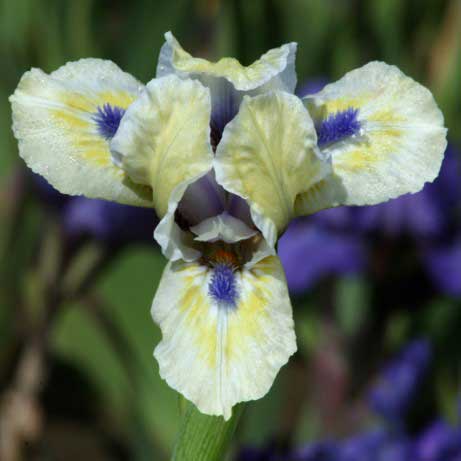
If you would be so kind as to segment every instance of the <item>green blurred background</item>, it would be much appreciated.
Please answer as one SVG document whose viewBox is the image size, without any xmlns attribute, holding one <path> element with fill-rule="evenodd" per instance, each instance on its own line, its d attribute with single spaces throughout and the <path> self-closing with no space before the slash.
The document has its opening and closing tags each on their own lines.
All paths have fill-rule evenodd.
<svg viewBox="0 0 461 461">
<path fill-rule="evenodd" d="M 0 236 L 1 242 L 0 329 L 0 386 L 5 391 L 16 376 L 16 367 L 38 325 L 43 325 L 43 286 L 59 252 L 58 242 L 59 225 L 42 210 L 30 189 L 22 190 L 22 166 L 11 130 L 11 113 L 7 97 L 13 92 L 22 74 L 32 66 L 51 72 L 68 61 L 90 56 L 114 60 L 121 68 L 146 83 L 153 77 L 164 32 L 171 30 L 187 50 L 206 57 L 234 56 L 247 65 L 268 49 L 290 41 L 298 42 L 297 70 L 299 83 L 317 77 L 333 80 L 375 58 L 396 65 L 432 90 L 444 113 L 452 141 L 461 140 L 460 55 L 461 5 L 459 1 L 423 0 L 233 0 L 141 0 L 128 2 L 120 0 L 0 0 Z M 151 352 L 161 337 L 148 312 L 165 261 L 154 244 L 126 246 L 96 275 L 84 297 L 62 305 L 54 317 L 46 350 L 46 366 L 40 380 L 40 401 L 20 406 L 27 421 L 24 439 L 30 441 L 26 459 L 105 460 L 113 459 L 166 460 L 172 449 L 180 419 L 180 403 L 176 394 L 161 381 Z M 370 311 L 370 286 L 364 277 L 334 279 L 297 303 L 297 326 L 301 349 L 308 358 L 314 350 L 335 347 L 336 328 L 348 335 Z M 297 389 L 307 385 L 301 359 L 297 359 L 282 371 L 269 396 L 249 406 L 236 438 L 240 442 L 259 444 L 278 434 L 295 432 L 294 439 L 307 440 L 319 434 L 319 427 L 306 406 L 293 429 Z M 443 299 L 429 309 L 427 324 L 433 327 L 431 314 L 436 311 L 442 334 L 455 305 Z M 408 318 L 398 314 L 388 335 L 390 350 L 407 333 Z M 334 327 L 320 322 L 325 292 L 334 287 Z M 80 263 L 83 267 L 99 255 L 97 245 L 89 245 Z M 439 385 L 453 388 L 455 382 L 440 372 Z"/>
</svg>

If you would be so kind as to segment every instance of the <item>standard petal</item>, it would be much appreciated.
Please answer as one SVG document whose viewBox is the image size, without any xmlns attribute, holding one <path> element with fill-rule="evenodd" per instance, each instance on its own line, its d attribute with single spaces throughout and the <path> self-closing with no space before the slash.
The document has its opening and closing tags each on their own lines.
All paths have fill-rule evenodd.
<svg viewBox="0 0 461 461">
<path fill-rule="evenodd" d="M 446 145 L 446 131 L 442 115 L 430 91 L 402 73 L 399 69 L 381 62 L 371 62 L 363 67 L 350 72 L 337 82 L 328 85 L 320 92 L 304 100 L 316 124 L 320 148 L 332 158 L 333 174 L 312 197 L 312 190 L 298 200 L 297 209 L 298 214 L 306 214 L 322 208 L 340 205 L 367 205 L 379 203 L 406 193 L 419 191 L 426 182 L 434 180 L 438 174 Z"/>
<path fill-rule="evenodd" d="M 155 231 L 155 237 L 169 259 L 193 259 L 198 256 L 197 252 L 189 248 L 189 242 L 183 241 L 186 237 L 175 222 L 174 218 L 177 206 L 188 186 L 206 174 L 212 167 L 213 156 L 210 143 L 210 130 L 209 125 L 211 109 L 209 91 L 197 81 L 180 79 L 173 75 L 150 81 L 141 95 L 130 107 L 123 118 L 118 131 L 111 143 L 111 149 L 115 162 L 125 170 L 135 182 L 152 187 L 154 206 L 158 215 L 162 219 Z"/>
<path fill-rule="evenodd" d="M 196 78 L 211 77 L 224 78 L 232 84 L 237 91 L 250 91 L 267 84 L 266 89 L 281 89 L 293 93 L 296 86 L 296 74 L 295 69 L 296 43 L 289 43 L 277 48 L 268 51 L 259 59 L 248 66 L 244 66 L 233 58 L 223 58 L 216 62 L 211 62 L 201 58 L 194 58 L 182 48 L 171 32 L 166 32 L 165 37 L 166 41 L 161 50 L 159 57 L 157 69 L 157 77 L 159 77 L 173 73 L 183 77 L 192 76 Z"/>
<path fill-rule="evenodd" d="M 296 350 L 296 340 L 293 327 L 292 311 L 282 267 L 277 257 L 270 255 L 252 267 L 229 273 L 216 274 L 217 269 L 211 269 L 198 263 L 170 262 L 166 268 L 152 306 L 153 319 L 160 325 L 163 337 L 154 354 L 159 363 L 160 373 L 170 386 L 178 391 L 195 404 L 202 413 L 230 418 L 233 406 L 239 402 L 261 398 L 268 392 L 279 370 Z M 225 277 L 234 277 L 225 283 Z"/>
<path fill-rule="evenodd" d="M 327 174 L 329 165 L 315 154 L 316 136 L 312 121 L 307 111 L 297 97 L 283 92 L 271 92 L 253 98 L 245 97 L 238 114 L 227 126 L 216 152 L 215 165 L 216 179 L 224 188 L 248 201 L 254 222 L 262 232 L 269 244 L 275 246 L 276 239 L 294 215 L 294 205 L 296 196 L 312 187 Z"/>
<path fill-rule="evenodd" d="M 98 59 L 85 59 L 69 63 L 49 75 L 38 69 L 34 69 L 24 74 L 15 92 L 11 97 L 14 133 L 19 142 L 19 153 L 33 171 L 43 176 L 59 191 L 71 195 L 85 195 L 92 198 L 101 198 L 133 205 L 152 206 L 150 188 L 133 184 L 124 171 L 112 164 L 109 148 L 109 141 L 116 131 L 124 112 L 141 91 L 142 86 L 135 78 L 124 72 L 112 62 Z"/>
</svg>

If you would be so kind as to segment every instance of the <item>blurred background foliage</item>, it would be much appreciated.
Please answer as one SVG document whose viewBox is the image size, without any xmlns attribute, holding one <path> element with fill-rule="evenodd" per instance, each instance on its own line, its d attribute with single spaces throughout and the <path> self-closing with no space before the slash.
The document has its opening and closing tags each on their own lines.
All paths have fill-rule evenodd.
<svg viewBox="0 0 461 461">
<path fill-rule="evenodd" d="M 247 65 L 268 49 L 289 41 L 298 41 L 297 82 L 334 81 L 348 71 L 374 59 L 394 64 L 432 90 L 444 113 L 455 158 L 459 159 L 461 135 L 461 2 L 454 0 L 174 0 L 132 0 L 0 0 L 0 248 L 0 448 L 13 459 L 49 460 L 164 460 L 171 454 L 181 415 L 179 397 L 160 380 L 152 352 L 161 334 L 150 319 L 149 308 L 165 261 L 150 237 L 152 229 L 128 236 L 124 233 L 147 217 L 122 213 L 113 224 L 115 210 L 107 210 L 103 203 L 73 214 L 79 203 L 66 203 L 52 191 L 46 191 L 25 170 L 12 135 L 9 98 L 24 71 L 37 66 L 49 73 L 68 61 L 90 56 L 110 59 L 145 83 L 153 77 L 164 32 L 171 29 L 187 50 L 206 57 L 234 56 Z M 459 415 L 456 402 L 459 396 L 461 365 L 461 295 L 453 278 L 461 277 L 461 254 L 436 267 L 436 278 L 428 276 L 417 253 L 428 241 L 404 232 L 385 232 L 385 217 L 370 232 L 343 226 L 339 233 L 358 236 L 361 256 L 372 262 L 342 269 L 333 264 L 322 266 L 293 293 L 299 352 L 281 374 L 267 397 L 247 407 L 233 447 L 271 447 L 273 454 L 320 439 L 348 437 L 382 422 L 382 410 L 370 411 L 366 395 L 385 363 L 411 339 L 422 338 L 432 351 L 431 366 L 416 401 L 406 416 L 409 434 L 416 434 L 437 417 L 455 424 Z M 444 243 L 461 236 L 459 200 L 450 206 L 450 231 L 445 226 L 437 241 Z M 329 237 L 318 244 L 335 257 L 349 253 Z M 241 452 L 242 459 L 270 459 L 260 452 Z M 331 237 L 331 227 L 307 220 L 307 229 L 317 225 Z M 310 266 L 310 254 L 295 262 L 298 266 Z M 452 277 L 448 291 L 437 277 Z M 461 183 L 458 161 L 455 180 L 452 184 Z M 402 214 L 413 213 L 411 204 Z"/>
</svg>

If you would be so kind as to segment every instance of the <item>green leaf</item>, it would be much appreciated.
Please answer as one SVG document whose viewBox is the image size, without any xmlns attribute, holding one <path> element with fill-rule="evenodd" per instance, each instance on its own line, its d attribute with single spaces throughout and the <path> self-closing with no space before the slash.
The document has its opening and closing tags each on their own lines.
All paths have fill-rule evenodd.
<svg viewBox="0 0 461 461">
<path fill-rule="evenodd" d="M 243 404 L 239 405 L 234 410 L 232 418 L 227 422 L 221 417 L 208 416 L 200 413 L 192 403 L 188 402 L 187 408 L 182 421 L 179 434 L 173 456 L 171 461 L 223 461 L 244 406 Z"/>
</svg>

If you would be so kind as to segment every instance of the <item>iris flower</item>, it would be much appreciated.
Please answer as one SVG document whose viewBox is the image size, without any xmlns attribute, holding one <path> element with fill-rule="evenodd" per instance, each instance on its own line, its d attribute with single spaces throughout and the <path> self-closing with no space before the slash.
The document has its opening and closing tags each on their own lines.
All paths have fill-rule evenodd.
<svg viewBox="0 0 461 461">
<path fill-rule="evenodd" d="M 156 77 L 144 86 L 111 62 L 97 59 L 85 59 L 67 64 L 48 75 L 37 68 L 25 73 L 11 98 L 14 133 L 19 143 L 19 153 L 31 169 L 42 175 L 61 192 L 155 208 L 160 221 L 153 234 L 168 261 L 152 305 L 152 315 L 162 330 L 162 340 L 154 351 L 162 377 L 204 413 L 230 418 L 234 404 L 260 398 L 268 392 L 277 374 L 297 348 L 292 310 L 282 266 L 276 252 L 276 242 L 292 218 L 339 205 L 369 205 L 421 189 L 426 181 L 432 181 L 438 174 L 447 140 L 443 117 L 430 92 L 394 67 L 381 62 L 373 62 L 350 72 L 318 93 L 301 99 L 294 95 L 296 83 L 295 63 L 296 43 L 290 43 L 269 51 L 247 68 L 231 57 L 212 62 L 189 55 L 170 33 L 159 55 Z"/>
</svg>

